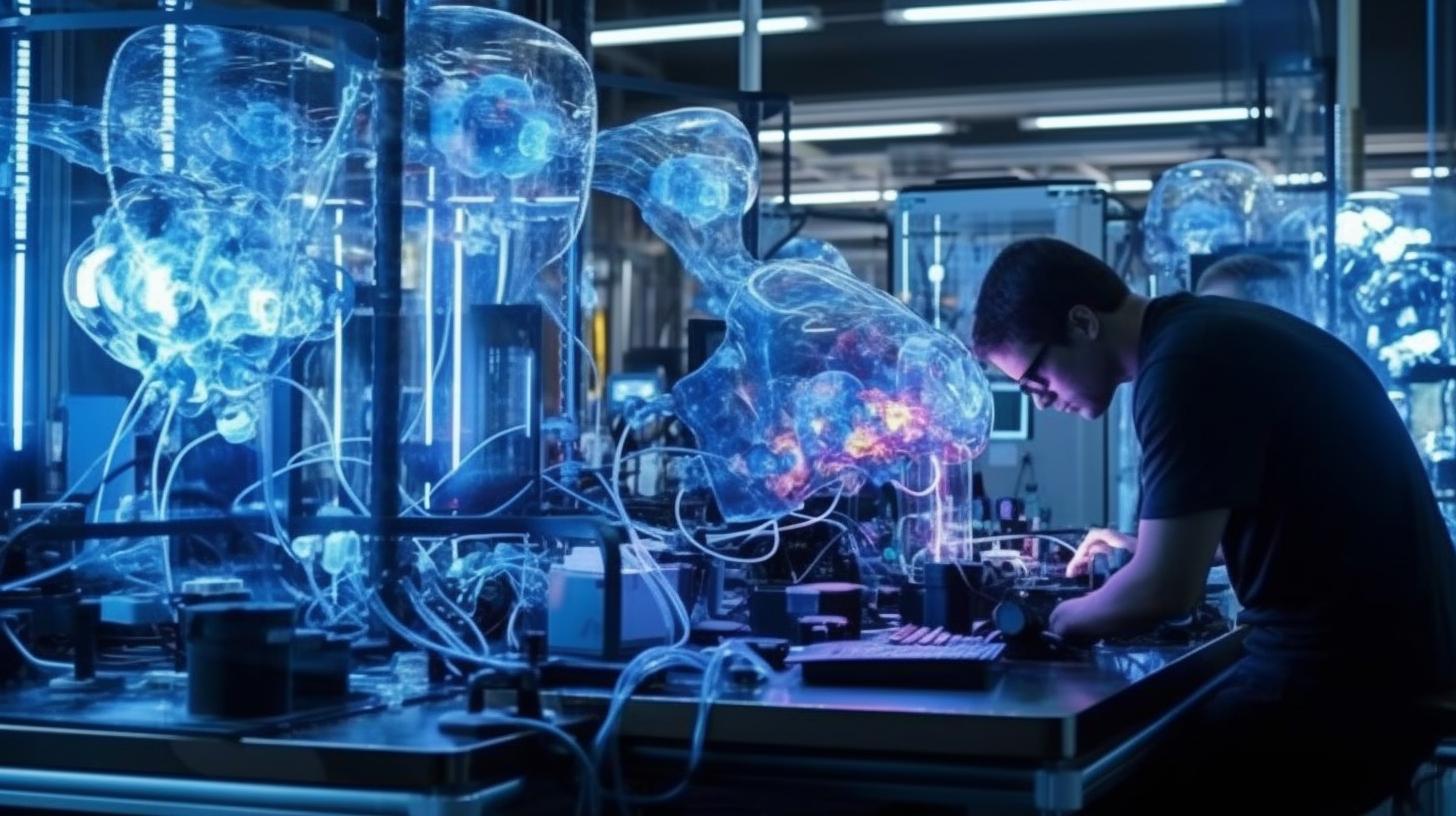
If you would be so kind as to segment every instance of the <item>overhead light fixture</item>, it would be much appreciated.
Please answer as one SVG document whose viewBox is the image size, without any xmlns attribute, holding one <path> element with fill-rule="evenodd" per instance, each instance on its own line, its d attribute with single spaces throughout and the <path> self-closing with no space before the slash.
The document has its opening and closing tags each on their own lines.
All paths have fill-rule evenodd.
<svg viewBox="0 0 1456 816">
<path fill-rule="evenodd" d="M 1419 166 L 1411 169 L 1410 173 L 1411 177 L 1416 179 L 1447 178 L 1451 175 L 1451 168 L 1444 166 L 1431 167 L 1427 166 Z"/>
<path fill-rule="evenodd" d="M 657 43 L 741 37 L 745 31 L 745 23 L 740 19 L 717 19 L 696 21 L 666 22 L 650 25 L 599 29 L 591 32 L 592 47 L 601 48 Z M 819 18 L 812 14 L 797 14 L 761 18 L 757 30 L 763 35 L 794 33 L 818 30 L 821 25 Z"/>
<path fill-rule="evenodd" d="M 899 192 L 895 190 L 849 190 L 845 191 L 822 191 L 793 193 L 792 203 L 796 205 L 809 205 L 867 204 L 896 201 Z M 781 205 L 785 203 L 784 197 L 780 195 L 771 199 L 771 203 Z"/>
<path fill-rule="evenodd" d="M 795 128 L 790 131 L 790 142 L 814 142 L 919 137 L 940 135 L 951 131 L 951 126 L 946 122 L 925 121 L 913 122 Z M 781 144 L 783 140 L 783 130 L 764 130 L 759 133 L 760 144 Z"/>
<path fill-rule="evenodd" d="M 1100 183 L 1096 185 L 1099 189 L 1117 193 L 1145 193 L 1152 190 L 1154 183 L 1152 179 L 1119 179 L 1108 183 Z"/>
<path fill-rule="evenodd" d="M 1273 176 L 1272 181 L 1277 186 L 1298 186 L 1324 183 L 1326 179 L 1325 173 L 1318 171 L 1311 172 L 1298 172 L 1286 174 L 1277 174 Z"/>
<path fill-rule="evenodd" d="M 1233 5 L 1233 0 L 1027 0 L 1023 2 L 964 3 L 949 5 L 920 5 L 888 10 L 885 15 L 886 21 L 892 24 L 921 24 L 987 21 L 1048 17 L 1181 10 Z"/>
<path fill-rule="evenodd" d="M 1258 116 L 1258 107 L 1229 107 L 1105 113 L 1038 116 L 1020 119 L 1020 127 L 1024 130 L 1044 130 L 1188 124 L 1247 120 Z"/>
</svg>

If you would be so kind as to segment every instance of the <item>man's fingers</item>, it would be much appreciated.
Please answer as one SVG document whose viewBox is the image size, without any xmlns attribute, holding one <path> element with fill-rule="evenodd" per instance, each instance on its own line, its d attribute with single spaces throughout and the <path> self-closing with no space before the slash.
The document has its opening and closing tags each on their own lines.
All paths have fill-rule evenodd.
<svg viewBox="0 0 1456 816">
<path fill-rule="evenodd" d="M 1113 547 L 1104 541 L 1099 539 L 1097 540 L 1085 540 L 1078 548 L 1077 552 L 1068 564 L 1066 570 L 1067 577 L 1074 578 L 1086 572 L 1092 559 L 1099 554 L 1107 554 L 1111 552 Z"/>
</svg>

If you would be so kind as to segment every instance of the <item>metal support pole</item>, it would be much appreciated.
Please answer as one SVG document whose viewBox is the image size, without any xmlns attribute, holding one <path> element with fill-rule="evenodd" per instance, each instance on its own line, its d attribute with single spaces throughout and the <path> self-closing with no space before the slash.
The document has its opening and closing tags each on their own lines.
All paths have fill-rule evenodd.
<svg viewBox="0 0 1456 816">
<path fill-rule="evenodd" d="M 762 0 L 741 0 L 741 17 L 745 28 L 740 39 L 739 62 L 739 91 L 757 93 L 762 90 L 762 56 L 759 23 L 762 17 Z M 756 201 L 744 219 L 744 239 L 748 252 L 756 259 L 759 255 L 760 205 Z M 740 104 L 740 111 L 745 125 L 756 144 L 762 117 L 761 101 L 755 100 Z"/>
<path fill-rule="evenodd" d="M 1337 98 L 1335 112 L 1337 148 L 1336 185 L 1341 196 L 1363 189 L 1363 114 L 1361 104 L 1360 0 L 1338 0 L 1337 29 Z"/>
<path fill-rule="evenodd" d="M 583 420 L 582 404 L 584 389 L 581 380 L 582 362 L 577 341 L 582 337 L 582 292 L 584 269 L 591 233 L 591 212 L 589 208 L 579 232 L 563 261 L 563 296 L 562 313 L 565 335 L 561 339 L 561 414 L 570 428 L 576 429 Z M 577 0 L 566 3 L 560 22 L 560 33 L 582 54 L 589 66 L 594 61 L 590 37 L 594 24 L 594 0 Z M 573 462 L 578 458 L 579 450 L 575 439 L 562 439 L 562 461 Z M 570 484 L 572 468 L 563 474 Z"/>
<path fill-rule="evenodd" d="M 1323 60 L 1324 138 L 1326 187 L 1326 205 L 1325 256 L 1327 311 L 1325 329 L 1337 337 L 1341 337 L 1341 309 L 1338 246 L 1334 226 L 1341 199 L 1340 185 L 1338 180 L 1339 164 L 1338 152 L 1339 148 L 1337 107 L 1336 70 L 1329 60 Z"/>
<path fill-rule="evenodd" d="M 404 162 L 403 128 L 406 0 L 378 0 L 379 16 L 390 23 L 379 31 L 377 95 L 375 105 L 378 148 L 374 179 L 377 214 L 375 225 L 375 284 L 372 290 L 373 331 L 372 444 L 371 496 L 378 537 L 377 557 L 371 565 L 372 583 L 389 609 L 397 614 L 401 608 L 394 571 L 399 567 L 398 540 L 385 532 L 389 521 L 398 516 L 400 340 L 402 239 L 403 232 L 402 177 Z"/>
</svg>

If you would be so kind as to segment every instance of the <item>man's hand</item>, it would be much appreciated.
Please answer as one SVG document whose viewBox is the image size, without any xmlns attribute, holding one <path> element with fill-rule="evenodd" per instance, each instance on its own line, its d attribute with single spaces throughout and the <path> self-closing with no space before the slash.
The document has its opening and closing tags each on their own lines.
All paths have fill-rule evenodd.
<svg viewBox="0 0 1456 816">
<path fill-rule="evenodd" d="M 1111 529 L 1093 528 L 1087 534 L 1077 548 L 1076 553 L 1066 567 L 1066 577 L 1071 578 L 1086 574 L 1089 570 L 1093 558 L 1100 554 L 1108 554 L 1117 549 L 1135 552 L 1137 543 L 1134 537 Z"/>
<path fill-rule="evenodd" d="M 1058 605 L 1049 620 L 1049 631 L 1065 638 L 1087 640 L 1141 632 L 1165 620 L 1187 614 L 1202 596 L 1209 566 L 1227 525 L 1230 510 L 1223 508 L 1170 519 L 1142 520 L 1139 525 L 1136 557 L 1125 567 L 1112 574 L 1102 588 Z"/>
</svg>

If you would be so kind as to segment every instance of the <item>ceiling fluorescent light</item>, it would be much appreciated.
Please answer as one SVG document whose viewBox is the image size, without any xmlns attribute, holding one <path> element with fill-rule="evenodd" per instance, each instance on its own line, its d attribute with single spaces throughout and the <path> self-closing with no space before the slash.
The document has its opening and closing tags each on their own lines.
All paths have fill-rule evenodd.
<svg viewBox="0 0 1456 816">
<path fill-rule="evenodd" d="M 1121 193 L 1145 193 L 1153 190 L 1154 182 L 1150 179 L 1119 179 L 1113 181 L 1111 185 L 1111 191 Z"/>
<path fill-rule="evenodd" d="M 886 11 L 886 21 L 892 24 L 919 24 L 1006 20 L 1047 17 L 1178 10 L 1227 6 L 1233 4 L 1232 0 L 1027 0 L 1023 2 L 997 2 L 918 6 Z"/>
<path fill-rule="evenodd" d="M 741 37 L 746 29 L 743 21 L 738 18 L 692 22 L 666 23 L 654 25 L 599 29 L 591 33 L 591 46 L 599 48 L 655 43 Z M 802 14 L 762 18 L 757 29 L 764 35 L 791 33 L 817 30 L 821 24 L 816 16 Z"/>
<path fill-rule="evenodd" d="M 790 131 L 791 142 L 813 142 L 918 137 L 939 135 L 949 132 L 950 126 L 943 122 L 906 122 L 894 123 L 796 128 Z M 764 130 L 759 133 L 759 141 L 763 144 L 781 144 L 783 140 L 783 130 Z"/>
<path fill-rule="evenodd" d="M 1024 130 L 1037 130 L 1168 125 L 1236 121 L 1244 120 L 1257 116 L 1257 108 L 1247 107 L 1210 108 L 1089 114 L 1056 115 L 1022 118 L 1019 126 Z"/>
<path fill-rule="evenodd" d="M 896 201 L 899 191 L 891 190 L 884 191 L 874 190 L 850 190 L 848 191 L 825 191 L 793 193 L 792 204 L 809 206 L 818 205 L 853 204 L 865 204 Z M 784 204 L 784 197 L 780 195 L 771 199 L 772 204 Z"/>
<path fill-rule="evenodd" d="M 1410 174 L 1412 178 L 1419 179 L 1444 178 L 1448 178 L 1451 173 L 1451 168 L 1444 166 L 1431 167 L 1425 166 L 1420 166 L 1411 169 Z"/>
</svg>

